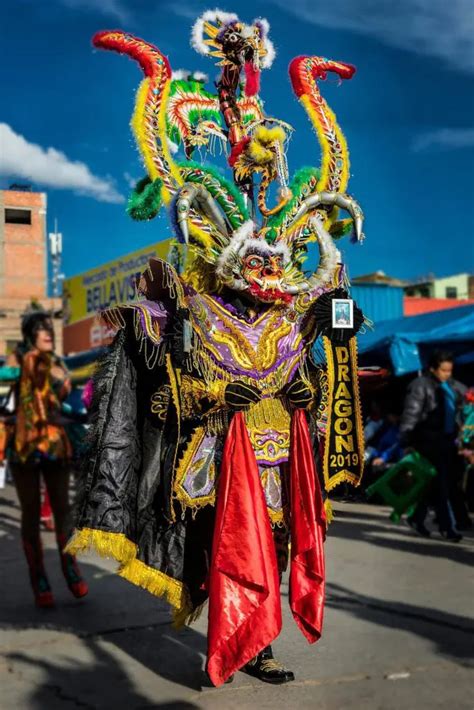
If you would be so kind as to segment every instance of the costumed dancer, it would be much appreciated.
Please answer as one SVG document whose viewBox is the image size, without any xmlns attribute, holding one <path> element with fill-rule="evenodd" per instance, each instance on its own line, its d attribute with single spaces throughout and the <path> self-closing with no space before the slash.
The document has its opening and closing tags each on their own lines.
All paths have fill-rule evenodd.
<svg viewBox="0 0 474 710">
<path fill-rule="evenodd" d="M 69 503 L 69 462 L 71 455 L 71 445 L 61 421 L 61 403 L 69 394 L 71 385 L 68 373 L 62 361 L 54 353 L 54 329 L 49 315 L 41 311 L 33 311 L 23 316 L 22 325 L 23 341 L 7 360 L 7 367 L 16 369 L 18 374 L 14 390 L 15 407 L 13 415 L 2 422 L 2 449 L 0 459 L 7 458 L 21 506 L 21 534 L 36 605 L 41 608 L 54 607 L 54 599 L 44 564 L 40 530 L 41 493 L 40 482 L 43 477 L 54 518 L 56 536 L 62 570 L 69 589 L 76 598 L 87 595 L 88 587 L 81 575 L 74 556 L 63 550 L 70 534 Z"/>
<path fill-rule="evenodd" d="M 176 626 L 194 619 L 209 598 L 207 673 L 216 686 L 230 679 L 238 668 L 271 684 L 292 681 L 294 674 L 273 658 L 271 644 L 281 631 L 280 579 L 288 560 L 288 542 L 291 534 L 290 607 L 296 622 L 310 643 L 321 636 L 324 601 L 324 540 L 329 511 L 326 492 L 342 481 L 359 484 L 363 461 L 363 440 L 359 409 L 355 335 L 363 321 L 362 313 L 348 297 L 346 276 L 334 240 L 353 230 L 355 240 L 361 240 L 363 215 L 356 201 L 346 194 L 349 169 L 346 141 L 317 86 L 329 71 L 346 80 L 354 74 L 353 66 L 313 56 L 298 57 L 290 64 L 291 85 L 315 128 L 322 150 L 322 168 L 302 168 L 289 180 L 285 146 L 293 128 L 283 121 L 266 115 L 258 92 L 261 70 L 270 66 L 274 55 L 267 20 L 259 19 L 247 26 L 235 15 L 214 10 L 198 18 L 191 40 L 198 52 L 218 58 L 221 71 L 214 93 L 205 89 L 202 74 L 173 77 L 168 59 L 154 46 L 120 30 L 99 32 L 93 45 L 127 55 L 137 61 L 146 75 L 138 91 L 132 126 L 147 172 L 130 198 L 128 212 L 136 219 L 151 219 L 165 203 L 177 238 L 187 252 L 185 271 L 180 276 L 169 263 L 154 258 L 138 283 L 139 299 L 103 313 L 104 319 L 119 332 L 94 382 L 93 428 L 76 531 L 67 548 L 74 553 L 92 548 L 119 561 L 118 574 L 170 602 Z M 197 149 L 207 151 L 218 140 L 227 150 L 231 179 L 206 163 L 193 160 Z M 320 264 L 313 274 L 301 270 L 308 242 L 319 244 Z M 313 343 L 320 336 L 328 362 L 318 366 L 312 358 Z M 333 307 L 339 299 L 341 328 L 333 323 Z M 276 183 L 276 203 L 270 206 L 269 189 Z M 338 219 L 340 208 L 349 212 L 348 219 Z"/>
</svg>

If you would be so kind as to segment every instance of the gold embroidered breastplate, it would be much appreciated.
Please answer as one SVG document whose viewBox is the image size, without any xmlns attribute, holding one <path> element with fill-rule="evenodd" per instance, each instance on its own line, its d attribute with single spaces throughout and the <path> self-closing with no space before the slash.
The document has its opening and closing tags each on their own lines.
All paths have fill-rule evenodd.
<svg viewBox="0 0 474 710">
<path fill-rule="evenodd" d="M 308 344 L 305 340 L 305 334 L 301 328 L 302 314 L 287 306 L 274 305 L 252 321 L 247 321 L 233 313 L 212 296 L 198 294 L 194 294 L 188 299 L 193 335 L 193 349 L 192 356 L 197 367 L 202 373 L 207 384 L 211 385 L 216 379 L 228 382 L 238 379 L 257 387 L 265 396 L 274 396 L 283 389 L 305 356 Z M 311 329 L 305 327 L 306 334 Z"/>
</svg>

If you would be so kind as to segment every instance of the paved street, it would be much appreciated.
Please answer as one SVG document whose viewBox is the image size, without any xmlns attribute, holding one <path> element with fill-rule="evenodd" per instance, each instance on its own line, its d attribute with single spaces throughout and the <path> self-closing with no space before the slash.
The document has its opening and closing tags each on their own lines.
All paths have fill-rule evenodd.
<svg viewBox="0 0 474 710">
<path fill-rule="evenodd" d="M 252 708 L 277 710 L 294 708 L 388 710 L 474 709 L 472 661 L 474 656 L 473 583 L 472 565 L 474 542 L 472 535 L 457 546 L 445 543 L 437 536 L 430 540 L 415 538 L 407 527 L 391 525 L 386 508 L 357 504 L 336 504 L 337 517 L 331 527 L 327 545 L 328 597 L 323 640 L 309 647 L 291 619 L 286 603 L 287 589 L 284 585 L 284 632 L 274 646 L 278 656 L 297 673 L 297 681 L 284 687 L 267 686 L 238 672 L 233 684 L 216 689 L 207 686 L 203 674 L 206 618 L 182 632 L 173 632 L 168 625 L 169 612 L 154 597 L 111 574 L 113 563 L 88 555 L 81 564 L 92 590 L 83 602 L 72 599 L 61 577 L 52 533 L 45 533 L 46 562 L 58 604 L 57 610 L 39 612 L 34 608 L 20 547 L 18 523 L 19 512 L 11 485 L 0 491 L 0 553 L 1 575 L 0 628 L 0 710 L 55 710 L 73 708 L 132 710 L 154 708 L 239 710 Z"/>
</svg>

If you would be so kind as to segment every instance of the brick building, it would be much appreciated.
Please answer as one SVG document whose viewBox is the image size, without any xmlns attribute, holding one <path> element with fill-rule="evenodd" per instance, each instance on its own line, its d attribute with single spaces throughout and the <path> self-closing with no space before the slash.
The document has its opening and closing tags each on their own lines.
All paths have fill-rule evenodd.
<svg viewBox="0 0 474 710">
<path fill-rule="evenodd" d="M 21 338 L 20 321 L 22 314 L 33 300 L 39 302 L 44 308 L 58 314 L 62 305 L 60 299 L 48 298 L 47 279 L 47 199 L 45 193 L 33 192 L 27 189 L 0 190 L 0 358 L 10 352 Z M 60 318 L 54 318 L 57 352 L 62 353 L 62 326 Z"/>
</svg>

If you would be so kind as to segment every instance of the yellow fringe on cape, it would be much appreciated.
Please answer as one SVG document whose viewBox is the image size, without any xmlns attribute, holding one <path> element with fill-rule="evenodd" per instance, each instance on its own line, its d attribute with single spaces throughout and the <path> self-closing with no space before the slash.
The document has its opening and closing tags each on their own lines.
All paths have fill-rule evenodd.
<svg viewBox="0 0 474 710">
<path fill-rule="evenodd" d="M 136 557 L 137 546 L 122 533 L 114 533 L 88 528 L 75 531 L 65 548 L 65 552 L 75 555 L 87 552 L 92 549 L 99 555 L 103 557 L 114 558 L 123 566 Z"/>
<path fill-rule="evenodd" d="M 328 526 L 331 522 L 332 522 L 335 516 L 335 514 L 330 500 L 327 498 L 324 503 L 324 507 L 326 516 L 326 521 Z"/>
<path fill-rule="evenodd" d="M 122 533 L 115 533 L 86 528 L 76 531 L 66 546 L 65 552 L 75 555 L 93 550 L 101 556 L 115 559 L 119 564 L 117 574 L 132 583 L 145 589 L 152 594 L 166 600 L 173 608 L 173 625 L 178 628 L 185 624 L 188 618 L 194 614 L 186 587 L 183 583 L 144 563 L 136 558 L 138 547 Z"/>
</svg>

